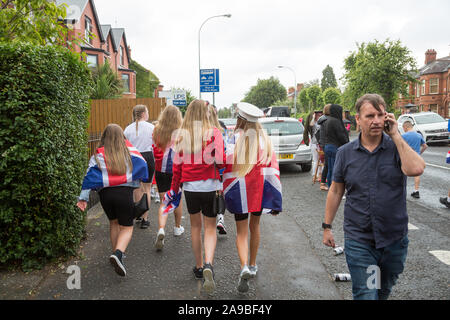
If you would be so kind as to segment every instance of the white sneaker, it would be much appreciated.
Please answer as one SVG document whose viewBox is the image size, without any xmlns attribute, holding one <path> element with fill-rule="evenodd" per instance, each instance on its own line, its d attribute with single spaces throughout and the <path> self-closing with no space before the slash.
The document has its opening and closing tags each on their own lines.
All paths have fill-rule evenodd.
<svg viewBox="0 0 450 320">
<path fill-rule="evenodd" d="M 174 227 L 174 236 L 179 236 L 183 234 L 184 232 L 185 231 L 183 226 L 178 227 L 180 228 L 176 227 Z"/>
<path fill-rule="evenodd" d="M 248 283 L 248 279 L 252 278 L 251 277 L 251 274 L 249 269 L 247 265 L 245 265 L 242 269 L 239 278 L 238 288 L 237 286 L 238 291 L 242 293 L 247 292 L 249 288 Z"/>
<path fill-rule="evenodd" d="M 219 234 L 227 234 L 227 232 L 225 226 L 224 219 L 223 215 L 218 215 L 217 230 L 218 228 Z"/>
<path fill-rule="evenodd" d="M 255 266 L 251 266 L 249 267 L 250 273 L 252 278 L 256 277 L 257 271 L 258 271 L 258 267 L 256 264 Z"/>
<path fill-rule="evenodd" d="M 163 228 L 160 228 L 157 234 L 157 235 L 155 243 L 155 248 L 158 250 L 162 250 L 164 245 L 164 241 L 165 233 Z"/>
<path fill-rule="evenodd" d="M 154 199 L 155 203 L 160 203 L 160 197 L 158 193 L 156 193 Z"/>
</svg>

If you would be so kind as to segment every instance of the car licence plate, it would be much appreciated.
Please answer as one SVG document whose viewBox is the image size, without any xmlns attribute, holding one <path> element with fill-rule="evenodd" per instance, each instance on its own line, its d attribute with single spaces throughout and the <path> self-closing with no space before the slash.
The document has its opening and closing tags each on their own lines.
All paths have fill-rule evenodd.
<svg viewBox="0 0 450 320">
<path fill-rule="evenodd" d="M 278 157 L 278 159 L 294 159 L 294 155 L 292 154 L 279 154 Z"/>
</svg>

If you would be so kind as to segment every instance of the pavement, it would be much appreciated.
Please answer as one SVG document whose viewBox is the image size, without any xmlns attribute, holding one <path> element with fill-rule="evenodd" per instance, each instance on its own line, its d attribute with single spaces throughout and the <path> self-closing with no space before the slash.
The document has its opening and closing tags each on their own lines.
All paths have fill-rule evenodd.
<svg viewBox="0 0 450 320">
<path fill-rule="evenodd" d="M 0 300 L 71 300 L 76 299 L 99 300 L 120 299 L 131 300 L 201 300 L 205 299 L 272 300 L 338 300 L 343 299 L 334 282 L 312 249 L 305 233 L 300 231 L 297 221 L 287 214 L 282 213 L 277 216 L 265 215 L 261 220 L 261 241 L 257 261 L 259 268 L 257 278 L 250 280 L 250 291 L 243 295 L 236 290 L 240 268 L 235 242 L 236 229 L 233 217 L 228 213 L 225 217 L 228 234 L 218 236 L 214 266 L 217 288 L 214 294 L 208 295 L 201 290 L 202 281 L 194 279 L 192 272 L 194 261 L 190 240 L 190 230 L 188 214 L 184 205 L 183 215 L 184 234 L 178 238 L 173 235 L 173 220 L 170 216 L 166 228 L 165 248 L 159 253 L 153 247 L 157 229 L 157 205 L 153 202 L 150 211 L 150 228 L 142 231 L 136 223 L 131 242 L 126 252 L 125 265 L 127 269 L 127 276 L 123 278 L 116 275 L 109 262 L 110 249 L 108 221 L 99 203 L 88 211 L 87 236 L 80 246 L 79 256 L 62 263 L 47 265 L 44 269 L 27 273 L 19 271 L 8 272 L 0 271 Z M 71 273 L 66 272 L 71 265 L 79 266 L 81 276 L 80 289 L 68 289 L 67 283 Z"/>
</svg>

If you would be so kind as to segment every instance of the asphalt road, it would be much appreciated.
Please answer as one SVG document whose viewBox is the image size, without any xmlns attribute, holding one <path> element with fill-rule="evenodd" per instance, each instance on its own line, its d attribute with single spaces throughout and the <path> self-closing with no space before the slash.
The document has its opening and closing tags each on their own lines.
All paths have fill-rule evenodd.
<svg viewBox="0 0 450 320">
<path fill-rule="evenodd" d="M 277 217 L 267 215 L 262 217 L 261 231 L 262 237 L 258 257 L 259 272 L 257 278 L 250 281 L 250 291 L 245 294 L 238 293 L 236 288 L 240 266 L 235 244 L 235 225 L 232 216 L 227 212 L 225 219 L 229 233 L 225 236 L 218 236 L 214 266 L 216 275 L 217 289 L 213 295 L 208 295 L 201 291 L 201 280 L 195 280 L 191 270 L 194 264 L 190 241 L 189 218 L 185 206 L 183 222 L 186 232 L 180 237 L 173 237 L 173 220 L 170 216 L 166 230 L 166 244 L 162 252 L 156 252 L 153 245 L 157 230 L 156 205 L 152 204 L 150 217 L 151 227 L 144 231 L 136 227 L 125 259 L 128 275 L 124 278 L 117 276 L 109 263 L 110 245 L 107 219 L 99 205 L 90 210 L 88 217 L 87 237 L 81 248 L 81 258 L 71 260 L 64 264 L 49 268 L 45 277 L 33 279 L 30 275 L 29 281 L 34 281 L 33 288 L 28 297 L 32 299 L 131 299 L 179 300 L 230 299 L 247 300 L 274 299 L 299 300 L 303 299 L 330 300 L 351 299 L 351 282 L 335 282 L 332 278 L 333 273 L 348 273 L 344 254 L 335 256 L 331 248 L 325 247 L 322 243 L 321 223 L 324 215 L 326 192 L 320 190 L 318 183 L 313 186 L 310 172 L 301 172 L 300 167 L 293 165 L 280 167 L 283 192 L 283 212 Z M 422 178 L 421 199 L 408 198 L 408 211 L 410 219 L 409 250 L 404 273 L 400 277 L 390 299 L 450 300 L 450 268 L 448 260 L 450 237 L 450 210 L 437 203 L 439 197 L 444 195 L 449 186 L 449 166 L 444 164 L 448 146 L 432 146 L 424 155 L 426 162 L 443 168 L 428 166 Z M 68 265 L 77 265 L 81 272 L 80 289 L 68 289 L 67 280 L 70 275 L 66 273 Z M 334 234 L 337 245 L 343 245 L 343 202 L 334 222 Z M 5 277 L 5 283 L 18 286 L 14 277 Z M 9 290 L 2 298 L 15 298 L 13 290 Z M 413 179 L 408 180 L 408 192 L 412 188 Z"/>
</svg>

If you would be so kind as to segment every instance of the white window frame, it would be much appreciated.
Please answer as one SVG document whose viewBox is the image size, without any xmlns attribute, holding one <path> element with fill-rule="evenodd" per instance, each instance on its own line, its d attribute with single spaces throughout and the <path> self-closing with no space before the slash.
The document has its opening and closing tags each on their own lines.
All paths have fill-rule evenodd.
<svg viewBox="0 0 450 320">
<path fill-rule="evenodd" d="M 87 54 L 86 57 L 86 61 L 89 67 L 92 68 L 96 68 L 98 65 L 98 55 L 91 54 Z M 89 56 L 90 57 L 95 57 L 96 60 L 95 65 L 94 65 L 88 61 Z"/>
<path fill-rule="evenodd" d="M 84 40 L 87 44 L 92 45 L 92 43 L 91 43 L 93 40 L 91 36 L 89 36 L 93 34 L 93 27 L 92 20 L 87 16 L 85 16 L 85 36 Z"/>
<path fill-rule="evenodd" d="M 429 93 L 432 94 L 439 94 L 439 78 L 433 78 L 429 80 Z M 436 87 L 436 91 L 432 91 L 432 87 Z M 436 82 L 437 83 L 432 85 L 432 81 L 435 80 Z"/>
<path fill-rule="evenodd" d="M 130 75 L 128 74 L 122 74 L 121 78 L 123 83 L 123 86 L 125 90 L 124 94 L 125 93 L 130 93 L 131 89 L 130 85 L 131 85 L 130 79 Z M 127 80 L 128 85 L 128 89 L 127 86 L 125 84 Z"/>
<path fill-rule="evenodd" d="M 422 80 L 421 83 L 421 89 L 420 93 L 421 95 L 425 95 L 425 82 L 426 84 L 425 80 Z"/>
</svg>

